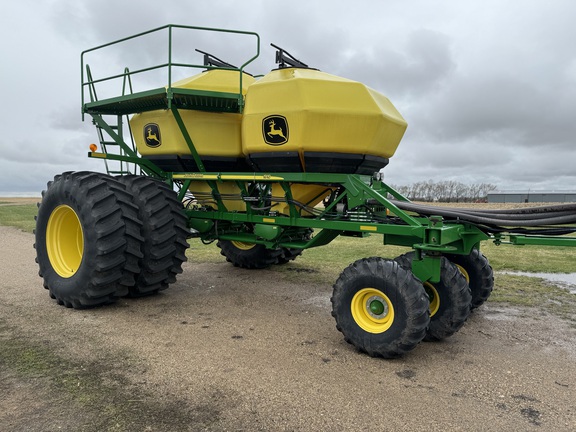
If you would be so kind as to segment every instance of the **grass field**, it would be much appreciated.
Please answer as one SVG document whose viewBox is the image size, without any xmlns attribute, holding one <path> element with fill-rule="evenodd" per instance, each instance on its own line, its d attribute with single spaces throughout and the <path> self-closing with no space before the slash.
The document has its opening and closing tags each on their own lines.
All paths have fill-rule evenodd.
<svg viewBox="0 0 576 432">
<path fill-rule="evenodd" d="M 564 247 L 557 247 L 496 245 L 490 242 L 484 242 L 481 246 L 483 252 L 489 260 L 495 272 L 495 289 L 489 301 L 536 307 L 542 310 L 576 321 L 576 296 L 565 289 L 556 286 L 540 278 L 513 275 L 498 273 L 505 270 L 529 272 L 568 273 L 576 273 L 576 248 Z M 326 284 L 334 283 L 341 271 L 357 259 L 374 256 L 393 258 L 409 250 L 399 247 L 383 245 L 381 237 L 375 235 L 364 239 L 344 237 L 337 238 L 328 246 L 306 250 L 301 257 L 288 264 L 271 268 L 285 279 Z M 34 217 L 37 211 L 36 200 L 18 201 L 7 198 L 0 198 L 0 225 L 13 226 L 27 232 L 32 232 L 35 225 Z M 198 239 L 191 239 L 188 254 L 190 262 L 220 262 L 224 260 L 215 242 L 209 245 L 203 245 Z"/>
<path fill-rule="evenodd" d="M 35 226 L 35 222 L 34 217 L 37 212 L 37 205 L 32 203 L 22 204 L 17 200 L 7 198 L 5 199 L 0 199 L 0 225 L 13 226 L 27 232 L 32 232 Z"/>
</svg>

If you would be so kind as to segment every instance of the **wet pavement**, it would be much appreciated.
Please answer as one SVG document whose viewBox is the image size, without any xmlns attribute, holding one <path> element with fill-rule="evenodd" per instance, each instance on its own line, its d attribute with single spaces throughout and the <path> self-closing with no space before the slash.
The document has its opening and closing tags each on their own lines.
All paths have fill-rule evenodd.
<svg viewBox="0 0 576 432">
<path fill-rule="evenodd" d="M 513 275 L 540 278 L 550 282 L 554 284 L 559 287 L 568 289 L 572 293 L 576 294 L 576 273 L 538 273 L 515 271 L 503 271 L 498 273 Z"/>
</svg>

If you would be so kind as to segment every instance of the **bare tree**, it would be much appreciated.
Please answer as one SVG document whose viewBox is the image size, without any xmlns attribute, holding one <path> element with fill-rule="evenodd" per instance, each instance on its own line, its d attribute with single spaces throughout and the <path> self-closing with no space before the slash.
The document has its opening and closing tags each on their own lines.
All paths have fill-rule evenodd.
<svg viewBox="0 0 576 432">
<path fill-rule="evenodd" d="M 488 193 L 497 189 L 497 186 L 489 183 L 467 184 L 451 180 L 436 182 L 432 180 L 416 182 L 411 185 L 393 186 L 395 190 L 411 200 L 419 201 L 462 202 L 474 202 L 486 200 Z"/>
</svg>

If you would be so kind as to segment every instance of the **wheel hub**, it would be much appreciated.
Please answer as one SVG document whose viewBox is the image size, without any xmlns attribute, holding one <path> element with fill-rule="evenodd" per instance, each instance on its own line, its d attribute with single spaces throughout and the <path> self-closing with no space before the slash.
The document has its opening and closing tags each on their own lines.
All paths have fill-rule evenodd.
<svg viewBox="0 0 576 432">
<path fill-rule="evenodd" d="M 372 296 L 366 301 L 366 305 L 367 311 L 369 315 L 376 319 L 380 319 L 384 317 L 388 314 L 388 307 L 386 301 L 382 297 L 378 296 Z"/>
<path fill-rule="evenodd" d="M 390 299 L 380 290 L 373 288 L 364 288 L 357 292 L 354 296 L 351 302 L 351 308 L 352 316 L 357 325 L 367 332 L 375 334 L 383 333 L 391 327 L 394 320 L 394 308 Z"/>
</svg>

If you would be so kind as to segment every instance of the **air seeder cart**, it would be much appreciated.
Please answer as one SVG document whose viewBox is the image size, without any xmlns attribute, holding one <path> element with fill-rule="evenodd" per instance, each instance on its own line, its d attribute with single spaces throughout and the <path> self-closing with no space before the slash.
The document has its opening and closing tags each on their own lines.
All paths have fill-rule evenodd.
<svg viewBox="0 0 576 432">
<path fill-rule="evenodd" d="M 339 236 L 363 237 L 382 234 L 383 245 L 404 245 L 409 252 L 391 261 L 377 256 L 359 259 L 344 270 L 336 282 L 331 300 L 337 327 L 351 344 L 372 356 L 395 357 L 413 349 L 421 340 L 440 340 L 453 334 L 464 324 L 472 308 L 480 306 L 492 292 L 494 274 L 487 260 L 480 252 L 480 243 L 486 239 L 501 243 L 576 246 L 576 238 L 565 236 L 576 230 L 564 226 L 576 222 L 575 205 L 569 205 L 510 211 L 484 211 L 430 207 L 413 204 L 382 181 L 380 171 L 394 154 L 407 124 L 387 98 L 362 84 L 314 70 L 277 46 L 276 69 L 257 79 L 245 70 L 260 55 L 260 38 L 256 33 L 173 25 L 168 25 L 82 52 L 82 113 L 91 117 L 100 137 L 100 146 L 92 145 L 89 157 L 104 159 L 108 173 L 70 172 L 55 176 L 44 193 L 37 217 L 36 238 L 37 258 L 45 287 L 57 302 L 68 307 L 83 308 L 110 303 L 123 296 L 142 296 L 166 289 L 181 271 L 189 236 L 207 243 L 215 241 L 226 259 L 236 266 L 256 269 L 290 262 L 308 248 L 326 245 Z M 173 42 L 177 34 L 231 34 L 254 41 L 254 50 L 239 68 L 203 51 L 204 64 L 180 63 L 173 56 Z M 89 55 L 158 34 L 167 37 L 166 62 L 133 70 L 126 68 L 108 76 L 96 78 L 86 60 Z M 161 86 L 135 92 L 134 86 L 139 78 L 158 71 L 166 74 Z M 117 82 L 118 94 L 99 98 L 99 87 Z M 182 79 L 173 78 L 183 71 L 188 75 Z"/>
</svg>

